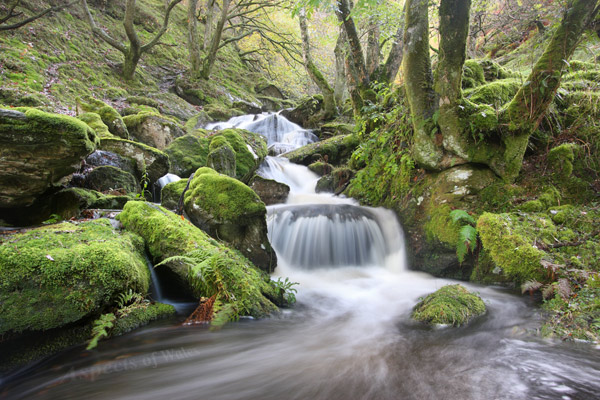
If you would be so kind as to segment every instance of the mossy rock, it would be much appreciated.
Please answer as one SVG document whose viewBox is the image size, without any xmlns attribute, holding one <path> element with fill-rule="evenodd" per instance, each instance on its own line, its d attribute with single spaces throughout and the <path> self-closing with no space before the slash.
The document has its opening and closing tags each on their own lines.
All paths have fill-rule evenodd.
<svg viewBox="0 0 600 400">
<path fill-rule="evenodd" d="M 85 165 L 84 172 L 89 167 L 111 166 L 118 168 L 135 176 L 137 175 L 137 166 L 134 159 L 123 157 L 116 153 L 102 150 L 96 150 L 85 158 Z"/>
<path fill-rule="evenodd" d="M 347 162 L 352 153 L 358 146 L 359 142 L 356 135 L 353 134 L 349 135 L 341 135 L 322 141 L 309 144 L 298 149 L 284 154 L 283 157 L 287 158 L 292 162 L 308 166 L 312 163 L 320 159 L 324 160 L 327 156 L 327 162 L 334 165 L 338 165 Z"/>
<path fill-rule="evenodd" d="M 85 123 L 96 133 L 98 137 L 102 138 L 107 137 L 109 138 L 114 136 L 110 132 L 107 125 L 103 122 L 99 114 L 90 112 L 85 112 L 87 113 L 80 114 L 77 118 Z"/>
<path fill-rule="evenodd" d="M 314 95 L 316 96 L 306 97 L 301 99 L 298 106 L 292 109 L 283 110 L 280 114 L 289 120 L 305 128 L 316 128 L 316 126 L 311 126 L 311 122 L 316 115 L 321 111 L 323 103 L 323 95 Z"/>
<path fill-rule="evenodd" d="M 340 167 L 332 170 L 330 174 L 324 176 L 320 179 L 318 181 L 315 189 L 317 193 L 324 192 L 330 192 L 338 194 L 342 192 L 347 186 L 350 181 L 355 175 L 355 171 L 349 168 L 345 167 Z"/>
<path fill-rule="evenodd" d="M 462 285 L 457 284 L 453 285 L 447 285 L 428 295 L 419 302 L 413 309 L 412 316 L 415 320 L 432 325 L 446 325 L 459 326 L 464 325 L 474 318 L 484 314 L 487 311 L 483 300 L 477 295 L 470 292 Z"/>
<path fill-rule="evenodd" d="M 164 152 L 138 142 L 116 138 L 105 138 L 101 140 L 99 148 L 102 150 L 113 152 L 124 158 L 134 160 L 136 167 L 136 179 L 141 182 L 146 176 L 150 185 L 168 173 L 170 168 L 169 157 Z"/>
<path fill-rule="evenodd" d="M 466 60 L 463 66 L 462 87 L 463 89 L 472 88 L 485 84 L 485 77 L 483 68 L 478 61 L 474 60 Z"/>
<path fill-rule="evenodd" d="M 116 136 L 125 139 L 129 139 L 129 133 L 125 124 L 121 116 L 114 108 L 102 101 L 93 98 L 89 96 L 81 98 L 78 98 L 76 102 L 77 104 L 77 114 L 90 113 L 94 113 L 98 114 L 111 133 Z"/>
<path fill-rule="evenodd" d="M 319 138 L 321 140 L 327 139 L 331 137 L 342 135 L 347 135 L 351 134 L 355 132 L 355 126 L 356 125 L 344 122 L 333 121 L 328 123 L 321 125 L 319 129 L 315 130 L 314 132 Z"/>
<path fill-rule="evenodd" d="M 575 156 L 575 152 L 579 146 L 573 143 L 565 143 L 551 149 L 548 155 L 548 164 L 552 171 L 554 179 L 558 182 L 568 179 L 573 171 L 573 164 Z"/>
<path fill-rule="evenodd" d="M 517 229 L 519 225 L 515 224 L 510 214 L 501 214 L 483 213 L 478 220 L 477 228 L 483 247 L 487 251 L 495 265 L 502 269 L 507 276 L 515 282 L 519 284 L 532 279 L 543 281 L 545 277 L 545 272 L 541 263 L 544 253 L 533 245 L 532 241 L 525 235 Z"/>
<path fill-rule="evenodd" d="M 209 151 L 210 140 L 208 137 L 208 131 L 198 130 L 193 133 L 183 136 L 174 140 L 165 150 L 170 160 L 171 164 L 169 172 L 177 175 L 183 178 L 187 178 L 200 167 L 206 166 L 206 163 Z"/>
<path fill-rule="evenodd" d="M 233 117 L 240 116 L 246 114 L 245 112 L 239 109 L 229 106 L 224 105 L 217 103 L 211 103 L 204 107 L 204 111 L 206 112 L 209 117 L 215 121 L 227 121 Z"/>
<path fill-rule="evenodd" d="M 16 110 L 0 110 L 0 146 L 2 153 L 0 160 L 0 207 L 22 207 L 30 205 L 49 188 L 62 185 L 68 176 L 79 169 L 83 158 L 95 150 L 98 143 L 98 137 L 84 122 L 72 117 L 47 113 L 34 109 L 20 109 Z"/>
<path fill-rule="evenodd" d="M 137 233 L 145 239 L 150 254 L 156 263 L 175 256 L 175 258 L 157 268 L 168 268 L 179 276 L 181 282 L 188 291 L 197 298 L 216 296 L 215 318 L 234 318 L 240 315 L 264 316 L 278 309 L 272 301 L 278 298 L 279 291 L 264 272 L 259 271 L 241 254 L 224 246 L 190 223 L 179 216 L 161 207 L 149 203 L 139 202 L 129 202 L 118 218 L 127 229 Z"/>
<path fill-rule="evenodd" d="M 203 128 L 205 126 L 210 122 L 215 121 L 204 111 L 200 111 L 193 116 L 188 119 L 185 124 L 185 129 L 187 133 L 192 133 L 199 129 Z"/>
<path fill-rule="evenodd" d="M 166 208 L 170 210 L 176 210 L 178 206 L 181 195 L 185 189 L 189 180 L 183 179 L 178 181 L 169 183 L 162 188 L 161 193 L 161 205 Z"/>
<path fill-rule="evenodd" d="M 331 164 L 325 163 L 321 161 L 317 161 L 308 165 L 309 170 L 320 176 L 328 175 L 329 174 L 333 171 L 333 167 Z"/>
<path fill-rule="evenodd" d="M 137 114 L 124 117 L 123 120 L 129 131 L 132 139 L 163 151 L 175 138 L 185 135 L 184 129 L 174 120 L 160 115 L 154 112 L 149 111 L 145 111 Z"/>
<path fill-rule="evenodd" d="M 213 144 L 217 142 L 216 138 L 211 141 L 211 150 L 207 158 L 207 167 L 225 175 L 235 178 L 236 176 L 236 154 L 229 144 L 226 142 L 215 148 L 213 148 Z"/>
<path fill-rule="evenodd" d="M 111 337 L 122 335 L 147 324 L 153 321 L 175 315 L 176 313 L 175 307 L 169 304 L 157 303 L 143 303 L 142 305 L 132 308 L 117 318 L 110 334 Z"/>
<path fill-rule="evenodd" d="M 95 168 L 86 176 L 85 183 L 85 187 L 99 192 L 118 191 L 135 194 L 140 192 L 140 186 L 134 177 L 129 173 L 113 166 L 101 166 L 96 168 Z"/>
<path fill-rule="evenodd" d="M 41 331 L 64 326 L 100 312 L 113 303 L 118 295 L 130 289 L 145 294 L 148 289 L 150 276 L 143 254 L 143 241 L 139 236 L 129 233 L 121 233 L 115 230 L 107 219 L 101 219 L 77 224 L 68 222 L 30 230 L 26 232 L 4 236 L 0 249 L 0 273 L 3 278 L 0 284 L 0 334 L 28 331 Z"/>
<path fill-rule="evenodd" d="M 495 81 L 482 85 L 471 90 L 465 91 L 465 94 L 470 101 L 479 104 L 486 104 L 494 107 L 499 108 L 511 101 L 521 86 L 523 84 L 517 79 L 509 78 Z"/>
<path fill-rule="evenodd" d="M 210 168 L 205 167 L 197 170 L 184 196 L 184 206 L 187 214 L 193 223 L 214 237 L 222 239 L 240 251 L 258 267 L 267 271 L 272 271 L 276 265 L 276 257 L 267 238 L 266 213 L 266 207 L 255 192 L 247 186 L 232 178 L 218 173 Z"/>
</svg>

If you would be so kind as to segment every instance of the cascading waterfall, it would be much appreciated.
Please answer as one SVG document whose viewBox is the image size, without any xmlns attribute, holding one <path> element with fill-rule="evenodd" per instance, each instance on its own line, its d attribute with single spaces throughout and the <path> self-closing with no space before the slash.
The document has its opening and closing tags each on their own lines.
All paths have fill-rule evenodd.
<svg viewBox="0 0 600 400">
<path fill-rule="evenodd" d="M 179 176 L 171 173 L 167 173 L 167 174 L 158 179 L 155 183 L 153 189 L 153 198 L 154 202 L 160 203 L 161 199 L 161 191 L 163 187 L 170 183 L 175 182 L 181 180 Z"/>
<path fill-rule="evenodd" d="M 539 311 L 531 306 L 528 297 L 518 297 L 493 288 L 464 284 L 479 293 L 486 303 L 489 313 L 466 326 L 456 329 L 427 329 L 410 320 L 410 311 L 420 297 L 452 282 L 405 269 L 404 243 L 400 227 L 392 211 L 362 207 L 349 199 L 314 192 L 317 176 L 305 168 L 276 157 L 265 160 L 258 173 L 290 185 L 291 191 L 286 203 L 268 207 L 268 223 L 271 241 L 278 254 L 277 275 L 298 283 L 298 306 L 273 317 L 257 321 L 231 323 L 217 332 L 200 327 L 151 326 L 99 344 L 97 350 L 82 357 L 82 348 L 75 348 L 16 374 L 0 392 L 1 399 L 71 398 L 102 399 L 181 399 L 244 400 L 253 399 L 270 400 L 439 399 L 457 400 L 504 399 L 598 399 L 600 384 L 598 348 L 545 341 L 527 333 L 539 328 Z M 245 121 L 246 128 L 266 117 L 243 116 L 222 126 Z M 278 130 L 285 125 L 279 115 L 275 132 L 267 132 L 266 137 L 283 138 L 286 133 Z"/>
</svg>

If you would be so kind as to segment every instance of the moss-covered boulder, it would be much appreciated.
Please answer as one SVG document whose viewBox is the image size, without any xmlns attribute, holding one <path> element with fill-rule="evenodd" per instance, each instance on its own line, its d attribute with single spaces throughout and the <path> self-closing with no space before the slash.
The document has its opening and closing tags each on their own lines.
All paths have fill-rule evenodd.
<svg viewBox="0 0 600 400">
<path fill-rule="evenodd" d="M 185 128 L 186 132 L 191 133 L 195 132 L 196 130 L 204 128 L 208 123 L 214 121 L 206 112 L 202 110 L 202 111 L 198 112 L 187 120 L 185 124 Z"/>
<path fill-rule="evenodd" d="M 332 170 L 332 172 L 326 175 L 319 179 L 315 188 L 317 193 L 324 192 L 330 192 L 338 194 L 342 192 L 346 188 L 350 181 L 355 175 L 355 171 L 349 168 L 345 167 L 340 167 Z"/>
<path fill-rule="evenodd" d="M 255 171 L 267 155 L 267 147 L 264 139 L 261 135 L 242 129 L 226 129 L 218 132 L 211 132 L 204 130 L 199 130 L 174 140 L 165 151 L 169 156 L 171 161 L 171 168 L 170 172 L 182 177 L 188 177 L 197 169 L 208 165 L 209 152 L 216 151 L 211 162 L 214 166 L 224 169 L 218 171 L 224 173 L 230 170 L 233 165 L 230 152 L 226 150 L 219 150 L 223 147 L 229 147 L 235 154 L 235 178 L 247 182 L 251 179 Z M 228 153 L 228 157 L 223 158 L 223 151 Z M 229 161 L 223 164 L 224 159 Z"/>
<path fill-rule="evenodd" d="M 142 181 L 146 176 L 150 185 L 168 173 L 170 168 L 169 157 L 164 152 L 149 146 L 133 141 L 116 138 L 105 138 L 101 140 L 99 148 L 102 150 L 113 152 L 124 158 L 129 159 L 134 161 L 136 166 L 136 172 L 135 176 L 138 181 Z"/>
<path fill-rule="evenodd" d="M 341 121 L 333 121 L 322 125 L 317 129 L 313 131 L 319 138 L 320 140 L 324 140 L 336 136 L 343 135 L 347 135 L 351 134 L 355 132 L 355 125 L 353 124 Z"/>
<path fill-rule="evenodd" d="M 98 140 L 96 134 L 84 123 L 72 117 L 47 113 L 34 109 L 0 110 L 0 208 L 8 208 L 21 207 L 33 204 L 37 197 L 50 188 L 63 184 L 67 176 L 79 169 L 82 159 L 95 150 Z"/>
<path fill-rule="evenodd" d="M 150 253 L 156 263 L 169 260 L 156 268 L 168 268 L 178 277 L 184 288 L 197 298 L 216 296 L 216 301 L 214 309 L 218 315 L 214 318 L 229 319 L 241 315 L 264 316 L 278 309 L 273 302 L 280 298 L 280 292 L 265 273 L 257 269 L 237 251 L 229 249 L 181 217 L 159 206 L 143 202 L 128 202 L 118 217 L 126 229 L 135 232 L 144 238 Z"/>
<path fill-rule="evenodd" d="M 487 104 L 499 108 L 509 102 L 514 96 L 520 88 L 522 83 L 519 79 L 509 78 L 488 83 L 471 90 L 465 91 L 467 98 L 471 101 L 478 104 Z"/>
<path fill-rule="evenodd" d="M 99 114 L 90 112 L 85 112 L 87 113 L 80 114 L 77 118 L 82 121 L 86 123 L 100 138 L 107 137 L 113 137 L 114 135 L 109 131 L 108 127 L 102 120 Z"/>
<path fill-rule="evenodd" d="M 573 170 L 573 164 L 575 157 L 575 152 L 579 147 L 573 143 L 565 143 L 551 149 L 548 155 L 548 164 L 554 176 L 556 182 L 561 182 L 569 178 Z"/>
<path fill-rule="evenodd" d="M 314 95 L 316 96 L 307 97 L 301 100 L 299 105 L 294 108 L 281 111 L 281 115 L 293 122 L 305 128 L 317 128 L 312 123 L 313 118 L 317 115 L 322 108 L 323 100 L 323 95 Z"/>
<path fill-rule="evenodd" d="M 170 210 L 176 210 L 178 206 L 181 196 L 187 185 L 188 181 L 187 179 L 183 179 L 178 181 L 170 183 L 164 186 L 161 190 L 161 205 L 166 208 Z"/>
<path fill-rule="evenodd" d="M 235 178 L 236 176 L 236 154 L 227 140 L 222 136 L 214 138 L 211 142 L 209 148 L 210 151 L 207 157 L 207 167 L 225 175 Z"/>
<path fill-rule="evenodd" d="M 249 186 L 260 198 L 266 205 L 285 203 L 290 191 L 290 187 L 283 183 L 278 182 L 274 180 L 265 178 L 258 175 L 255 175 L 250 182 Z"/>
<path fill-rule="evenodd" d="M 118 168 L 135 176 L 137 175 L 137 165 L 135 160 L 131 158 L 123 157 L 116 153 L 103 150 L 96 150 L 87 157 L 85 159 L 85 169 L 103 166 L 110 166 Z"/>
<path fill-rule="evenodd" d="M 170 168 L 169 172 L 177 175 L 183 178 L 187 178 L 200 167 L 206 166 L 207 157 L 209 151 L 210 139 L 208 136 L 208 131 L 198 130 L 193 133 L 188 134 L 174 140 L 165 150 L 170 160 Z"/>
<path fill-rule="evenodd" d="M 205 167 L 197 170 L 184 197 L 184 206 L 187 214 L 192 222 L 215 238 L 219 238 L 230 244 L 237 249 L 260 268 L 266 271 L 273 271 L 277 263 L 275 253 L 267 239 L 266 207 L 255 192 L 247 186 L 232 178 L 218 173 L 210 168 Z"/>
<path fill-rule="evenodd" d="M 76 102 L 77 106 L 77 114 L 80 115 L 86 113 L 95 113 L 99 115 L 102 121 L 108 128 L 109 132 L 118 137 L 125 139 L 129 139 L 129 132 L 121 116 L 114 108 L 102 101 L 93 98 L 89 96 L 82 98 L 78 98 Z"/>
<path fill-rule="evenodd" d="M 415 320 L 429 324 L 436 325 L 446 325 L 459 326 L 467 324 L 472 319 L 485 313 L 486 309 L 484 302 L 479 296 L 470 292 L 462 285 L 457 284 L 453 285 L 446 285 L 435 292 L 428 295 L 419 302 L 413 309 L 412 316 Z"/>
<path fill-rule="evenodd" d="M 349 135 L 341 135 L 322 141 L 309 144 L 298 149 L 284 154 L 283 157 L 287 158 L 292 162 L 308 166 L 312 163 L 320 159 L 324 160 L 333 165 L 338 165 L 347 162 L 352 153 L 358 146 L 359 142 L 356 135 L 353 134 Z"/>
<path fill-rule="evenodd" d="M 152 112 L 141 112 L 137 114 L 124 117 L 123 120 L 129 131 L 132 139 L 163 151 L 175 138 L 185 135 L 184 129 L 174 120 L 164 117 L 159 114 Z"/>
<path fill-rule="evenodd" d="M 309 170 L 320 176 L 328 175 L 329 174 L 333 171 L 333 167 L 331 164 L 321 161 L 316 161 L 308 165 Z"/>
<path fill-rule="evenodd" d="M 148 291 L 150 276 L 143 254 L 143 242 L 139 236 L 116 231 L 108 220 L 101 219 L 80 223 L 67 222 L 0 237 L 0 274 L 2 278 L 0 285 L 0 334 L 28 331 L 43 331 L 73 323 L 100 312 L 115 301 L 118 295 L 130 290 L 144 294 Z"/>
<path fill-rule="evenodd" d="M 133 194 L 140 193 L 140 186 L 134 177 L 129 173 L 113 166 L 101 166 L 96 168 L 95 168 L 87 175 L 84 183 L 85 187 L 99 192 L 118 191 Z"/>
<path fill-rule="evenodd" d="M 463 66 L 462 87 L 463 89 L 472 88 L 479 86 L 485 83 L 485 77 L 483 67 L 475 60 L 466 60 Z"/>
</svg>

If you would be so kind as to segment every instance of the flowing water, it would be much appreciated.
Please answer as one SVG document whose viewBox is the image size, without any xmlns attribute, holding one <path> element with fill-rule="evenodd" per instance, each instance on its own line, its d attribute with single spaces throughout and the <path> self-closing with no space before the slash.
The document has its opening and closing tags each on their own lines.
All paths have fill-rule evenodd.
<svg viewBox="0 0 600 400">
<path fill-rule="evenodd" d="M 260 173 L 288 183 L 293 188 L 286 204 L 268 207 L 269 235 L 280 260 L 275 275 L 298 283 L 297 306 L 270 318 L 259 320 L 243 319 L 214 332 L 205 326 L 180 327 L 172 320 L 159 322 L 124 336 L 101 342 L 96 350 L 87 353 L 79 346 L 4 378 L 0 398 L 21 399 L 205 399 L 218 400 L 255 399 L 259 400 L 304 399 L 343 400 L 356 399 L 596 399 L 600 397 L 600 360 L 598 348 L 586 343 L 565 343 L 543 340 L 534 334 L 540 323 L 538 312 L 528 296 L 517 296 L 500 289 L 464 284 L 483 298 L 489 311 L 466 327 L 431 329 L 410 320 L 410 311 L 419 298 L 451 282 L 408 270 L 401 229 L 393 214 L 386 210 L 361 207 L 349 199 L 313 193 L 317 177 L 306 169 L 275 158 L 262 165 Z"/>
</svg>

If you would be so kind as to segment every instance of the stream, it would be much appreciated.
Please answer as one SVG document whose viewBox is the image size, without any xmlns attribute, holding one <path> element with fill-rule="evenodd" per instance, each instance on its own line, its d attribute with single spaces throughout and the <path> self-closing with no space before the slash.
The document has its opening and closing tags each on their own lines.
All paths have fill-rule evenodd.
<svg viewBox="0 0 600 400">
<path fill-rule="evenodd" d="M 256 399 L 266 400 L 307 399 L 339 400 L 358 399 L 600 399 L 600 348 L 586 343 L 568 343 L 543 339 L 535 333 L 541 323 L 540 312 L 529 296 L 519 296 L 503 289 L 462 283 L 482 297 L 488 309 L 487 314 L 460 328 L 428 328 L 411 320 L 410 313 L 419 298 L 452 282 L 408 269 L 402 230 L 392 211 L 359 206 L 354 200 L 313 192 L 318 177 L 308 170 L 279 157 L 268 157 L 259 170 L 260 175 L 283 182 L 292 187 L 287 203 L 268 207 L 269 237 L 280 261 L 273 277 L 287 277 L 297 284 L 297 305 L 276 315 L 262 320 L 242 319 L 215 331 L 206 326 L 180 326 L 185 315 L 157 322 L 120 337 L 104 341 L 93 351 L 85 351 L 83 346 L 72 348 L 0 379 L 0 399 Z M 242 117 L 209 128 L 242 127 L 265 135 L 276 154 L 317 140 L 314 135 L 274 113 Z"/>
</svg>

